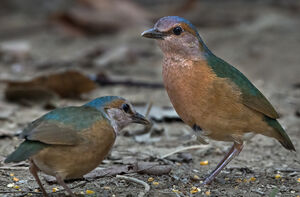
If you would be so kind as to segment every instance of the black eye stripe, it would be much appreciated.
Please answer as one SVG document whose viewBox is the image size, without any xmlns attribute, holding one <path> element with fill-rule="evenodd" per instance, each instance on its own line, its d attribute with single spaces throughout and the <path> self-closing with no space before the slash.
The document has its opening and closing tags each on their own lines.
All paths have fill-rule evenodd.
<svg viewBox="0 0 300 197">
<path fill-rule="evenodd" d="M 126 114 L 127 113 L 130 111 L 130 106 L 127 104 L 123 104 L 122 107 L 122 108 Z"/>
<path fill-rule="evenodd" d="M 176 35 L 180 35 L 182 32 L 183 31 L 181 27 L 179 26 L 173 28 L 173 33 Z"/>
</svg>

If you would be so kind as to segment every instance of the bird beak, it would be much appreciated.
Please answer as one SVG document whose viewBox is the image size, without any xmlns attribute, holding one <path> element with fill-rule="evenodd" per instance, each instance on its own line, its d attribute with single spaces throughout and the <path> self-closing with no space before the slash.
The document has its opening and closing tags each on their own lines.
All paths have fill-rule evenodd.
<svg viewBox="0 0 300 197">
<path fill-rule="evenodd" d="M 159 31 L 155 28 L 154 28 L 147 30 L 142 33 L 141 36 L 143 37 L 155 39 L 164 39 L 165 34 Z"/>
<path fill-rule="evenodd" d="M 132 122 L 135 123 L 146 125 L 150 124 L 150 121 L 148 120 L 142 115 L 138 113 L 135 113 L 132 117 Z"/>
</svg>

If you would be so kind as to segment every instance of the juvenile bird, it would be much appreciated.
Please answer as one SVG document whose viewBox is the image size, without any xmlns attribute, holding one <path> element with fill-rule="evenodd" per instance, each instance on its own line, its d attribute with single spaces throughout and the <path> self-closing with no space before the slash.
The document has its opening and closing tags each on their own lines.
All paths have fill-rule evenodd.
<svg viewBox="0 0 300 197">
<path fill-rule="evenodd" d="M 141 34 L 144 37 L 156 39 L 164 55 L 163 66 L 163 76 L 164 84 L 170 99 L 175 109 L 184 122 L 190 126 L 196 131 L 215 140 L 233 142 L 233 146 L 227 154 L 221 161 L 213 172 L 204 180 L 204 184 L 209 184 L 231 160 L 239 154 L 243 147 L 244 136 L 248 133 L 259 134 L 275 138 L 288 150 L 296 151 L 288 135 L 276 119 L 279 117 L 276 111 L 265 97 L 240 71 L 212 53 L 205 44 L 198 33 L 196 28 L 190 22 L 183 18 L 175 16 L 169 16 L 159 19 L 152 29 L 147 30 Z"/>
<path fill-rule="evenodd" d="M 121 129 L 131 123 L 148 124 L 148 120 L 140 114 L 135 111 L 130 103 L 123 98 L 115 96 L 108 96 L 97 98 L 82 106 L 74 106 L 56 109 L 46 114 L 28 125 L 21 134 L 21 138 L 25 139 L 16 150 L 7 157 L 5 162 L 20 162 L 29 159 L 30 163 L 30 171 L 36 180 L 44 196 L 48 196 L 38 176 L 37 172 L 42 171 L 47 174 L 56 177 L 57 182 L 64 187 L 64 188 L 71 196 L 75 196 L 70 189 L 64 182 L 65 179 L 69 179 L 80 178 L 87 173 L 97 167 L 109 152 L 113 145 L 117 134 Z"/>
</svg>

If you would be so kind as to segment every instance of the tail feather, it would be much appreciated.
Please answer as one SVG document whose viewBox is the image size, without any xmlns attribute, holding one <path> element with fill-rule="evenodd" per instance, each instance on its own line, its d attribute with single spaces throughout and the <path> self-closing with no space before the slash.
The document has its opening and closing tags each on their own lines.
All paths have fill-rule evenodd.
<svg viewBox="0 0 300 197">
<path fill-rule="evenodd" d="M 25 140 L 25 141 L 21 143 L 19 147 L 12 153 L 8 156 L 4 162 L 6 163 L 15 162 L 20 162 L 25 160 L 37 153 L 48 145 L 37 141 L 31 141 Z"/>
<path fill-rule="evenodd" d="M 270 126 L 275 130 L 278 137 L 275 138 L 280 142 L 282 146 L 289 150 L 296 151 L 296 150 L 292 142 L 287 134 L 280 124 L 276 119 L 273 119 L 267 116 L 265 116 L 265 120 L 268 124 Z"/>
</svg>

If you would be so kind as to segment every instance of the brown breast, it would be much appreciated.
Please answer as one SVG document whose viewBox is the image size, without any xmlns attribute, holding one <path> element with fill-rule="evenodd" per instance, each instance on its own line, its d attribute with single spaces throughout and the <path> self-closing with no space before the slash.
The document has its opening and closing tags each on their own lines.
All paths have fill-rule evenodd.
<svg viewBox="0 0 300 197">
<path fill-rule="evenodd" d="M 95 168 L 100 164 L 102 160 L 106 157 L 113 145 L 116 137 L 114 132 L 112 128 L 108 123 L 99 122 L 94 124 L 91 128 L 87 130 L 82 132 L 82 136 L 83 136 L 85 140 L 82 144 L 74 146 L 69 146 L 53 145 L 43 150 L 33 157 L 34 161 L 39 168 L 47 174 L 53 175 L 53 176 L 57 173 L 64 179 L 79 178 L 81 177 Z"/>
<path fill-rule="evenodd" d="M 207 65 L 206 61 L 176 60 L 169 58 L 164 59 L 163 72 L 163 77 L 166 90 L 175 109 L 184 122 L 191 126 L 196 124 L 205 130 L 210 132 L 209 137 L 219 140 L 231 140 L 232 134 L 239 135 L 249 131 L 249 123 L 258 122 L 262 119 L 260 115 L 242 104 L 240 96 L 240 92 L 236 85 L 227 79 L 223 78 L 218 78 L 211 68 Z"/>
</svg>

